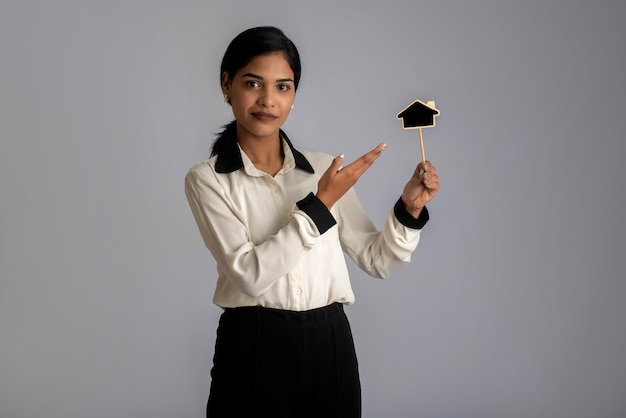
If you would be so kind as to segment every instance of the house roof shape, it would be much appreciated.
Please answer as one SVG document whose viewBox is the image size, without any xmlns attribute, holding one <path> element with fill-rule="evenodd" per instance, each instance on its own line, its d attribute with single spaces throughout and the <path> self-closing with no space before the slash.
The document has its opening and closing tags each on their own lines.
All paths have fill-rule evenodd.
<svg viewBox="0 0 626 418">
<path fill-rule="evenodd" d="M 440 114 L 439 110 L 435 108 L 435 101 L 429 101 L 425 103 L 419 100 L 415 100 L 398 114 L 396 118 L 402 120 L 403 124 L 403 129 L 415 129 L 435 126 L 435 117 Z"/>
</svg>

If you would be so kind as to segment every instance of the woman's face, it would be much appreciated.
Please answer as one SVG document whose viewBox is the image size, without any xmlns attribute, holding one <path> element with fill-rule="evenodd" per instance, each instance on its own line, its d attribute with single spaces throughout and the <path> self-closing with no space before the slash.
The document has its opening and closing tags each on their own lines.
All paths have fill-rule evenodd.
<svg viewBox="0 0 626 418">
<path fill-rule="evenodd" d="M 279 129 L 286 120 L 294 102 L 295 94 L 294 74 L 282 52 L 276 52 L 255 57 L 253 60 L 231 77 L 226 73 L 222 75 L 222 90 L 230 101 L 237 124 L 239 139 L 251 138 L 260 139 L 277 138 Z"/>
</svg>

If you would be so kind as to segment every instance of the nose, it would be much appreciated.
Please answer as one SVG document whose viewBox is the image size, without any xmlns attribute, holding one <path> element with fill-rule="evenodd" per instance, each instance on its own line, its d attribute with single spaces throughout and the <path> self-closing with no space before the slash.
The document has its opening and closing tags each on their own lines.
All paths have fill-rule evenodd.
<svg viewBox="0 0 626 418">
<path fill-rule="evenodd" d="M 264 107 L 274 107 L 274 99 L 272 90 L 267 88 L 263 88 L 261 92 L 258 99 L 258 104 Z"/>
</svg>

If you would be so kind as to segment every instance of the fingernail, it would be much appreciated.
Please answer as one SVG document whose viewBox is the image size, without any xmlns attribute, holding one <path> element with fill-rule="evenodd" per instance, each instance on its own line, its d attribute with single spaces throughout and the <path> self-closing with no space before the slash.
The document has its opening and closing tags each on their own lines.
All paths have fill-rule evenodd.
<svg viewBox="0 0 626 418">
<path fill-rule="evenodd" d="M 424 170 L 428 170 L 429 168 L 429 166 L 428 165 L 424 165 Z"/>
<path fill-rule="evenodd" d="M 424 174 L 424 170 L 420 170 L 419 173 L 419 174 L 421 178 Z"/>
<path fill-rule="evenodd" d="M 424 176 L 426 179 L 429 179 L 429 173 L 425 173 Z"/>
<path fill-rule="evenodd" d="M 385 144 L 384 142 L 381 150 L 384 150 L 387 146 L 386 142 Z"/>
<path fill-rule="evenodd" d="M 342 154 L 337 157 L 339 158 L 343 158 L 341 159 L 345 158 L 345 154 L 342 153 Z"/>
</svg>

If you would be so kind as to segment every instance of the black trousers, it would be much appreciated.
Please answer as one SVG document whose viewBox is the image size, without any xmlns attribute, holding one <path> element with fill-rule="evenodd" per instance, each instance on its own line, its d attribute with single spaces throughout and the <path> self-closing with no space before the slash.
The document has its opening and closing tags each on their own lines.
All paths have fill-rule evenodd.
<svg viewBox="0 0 626 418">
<path fill-rule="evenodd" d="M 214 418 L 262 417 L 283 418 L 291 417 L 356 418 L 361 416 L 361 392 L 356 355 L 351 330 L 342 304 L 336 303 L 327 307 L 301 312 L 255 307 L 227 308 L 220 319 L 217 335 L 211 386 L 207 408 L 207 417 Z"/>
</svg>

